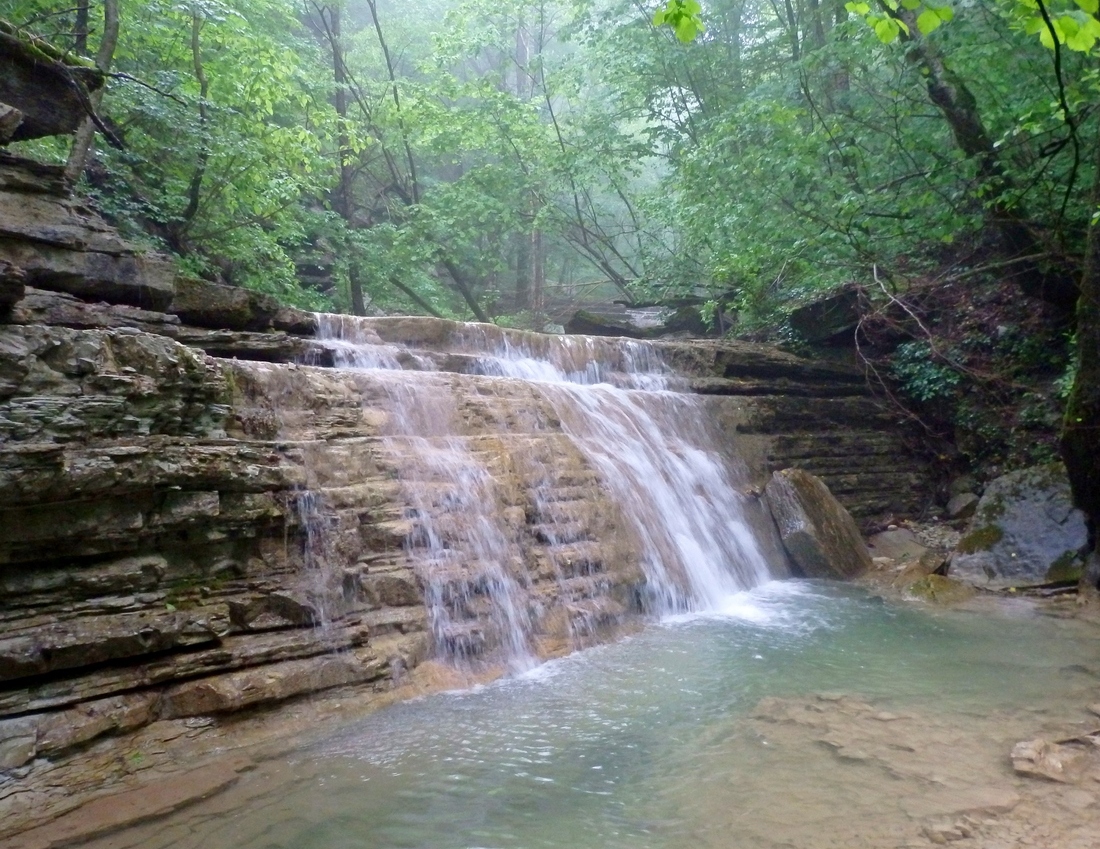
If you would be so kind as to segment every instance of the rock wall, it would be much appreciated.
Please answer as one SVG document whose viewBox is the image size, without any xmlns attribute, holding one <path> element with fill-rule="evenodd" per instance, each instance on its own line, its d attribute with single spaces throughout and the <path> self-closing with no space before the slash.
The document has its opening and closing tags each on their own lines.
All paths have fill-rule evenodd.
<svg viewBox="0 0 1100 849">
<path fill-rule="evenodd" d="M 401 446 L 379 437 L 389 412 L 375 385 L 331 368 L 332 350 L 313 339 L 316 319 L 244 290 L 177 278 L 169 261 L 130 247 L 92 212 L 67 199 L 58 171 L 0 156 L 0 767 L 9 777 L 96 738 L 153 722 L 237 710 L 348 684 L 381 691 L 424 658 L 430 643 L 422 577 L 414 569 L 416 513 L 395 479 Z M 491 391 L 471 376 L 471 358 L 453 344 L 470 326 L 427 319 L 379 319 L 376 326 L 392 342 L 439 351 L 454 349 L 436 379 L 459 399 L 457 437 L 493 471 L 497 505 L 508 522 L 507 557 L 523 564 L 541 652 L 550 654 L 596 637 L 633 607 L 642 578 L 634 549 L 598 475 L 564 436 L 552 409 L 518 382 Z M 775 469 L 797 464 L 822 477 L 856 517 L 916 509 L 924 496 L 924 477 L 855 371 L 806 361 L 759 346 L 714 342 L 658 343 L 660 356 L 689 376 L 687 389 L 701 394 L 750 481 L 761 487 Z M 442 593 L 461 598 L 475 630 L 481 598 L 469 575 L 456 574 Z"/>
</svg>

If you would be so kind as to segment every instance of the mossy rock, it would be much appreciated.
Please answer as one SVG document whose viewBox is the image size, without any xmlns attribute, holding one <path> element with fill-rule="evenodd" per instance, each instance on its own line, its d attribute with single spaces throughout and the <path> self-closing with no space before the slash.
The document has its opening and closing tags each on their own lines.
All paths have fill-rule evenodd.
<svg viewBox="0 0 1100 849">
<path fill-rule="evenodd" d="M 930 574 L 916 581 L 906 588 L 906 593 L 916 599 L 940 605 L 950 605 L 967 601 L 975 595 L 976 591 L 973 587 L 956 580 L 936 574 Z"/>
<path fill-rule="evenodd" d="M 994 545 L 1003 539 L 1004 533 L 1002 529 L 994 525 L 987 525 L 969 532 L 957 543 L 956 550 L 961 553 L 969 554 L 992 549 Z"/>
<path fill-rule="evenodd" d="M 1084 564 L 1079 552 L 1067 550 L 1051 565 L 1046 574 L 1046 581 L 1051 583 L 1072 582 L 1079 581 L 1084 571 Z"/>
<path fill-rule="evenodd" d="M 968 529 L 960 541 L 952 558 L 949 573 L 952 577 L 981 587 L 998 588 L 1073 579 L 1080 569 L 1078 554 L 1086 544 L 1087 536 L 1083 514 L 1074 508 L 1064 467 L 1058 462 L 1015 471 L 993 481 L 987 486 Z"/>
</svg>

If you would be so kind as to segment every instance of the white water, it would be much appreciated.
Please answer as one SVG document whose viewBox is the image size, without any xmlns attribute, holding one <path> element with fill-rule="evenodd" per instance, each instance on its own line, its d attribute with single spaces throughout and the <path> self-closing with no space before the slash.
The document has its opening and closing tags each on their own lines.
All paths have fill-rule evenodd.
<svg viewBox="0 0 1100 849">
<path fill-rule="evenodd" d="M 769 569 L 742 514 L 743 496 L 734 483 L 734 469 L 707 433 L 699 398 L 672 390 L 678 381 L 662 364 L 652 346 L 632 341 L 510 334 L 492 326 L 465 324 L 447 340 L 448 351 L 419 351 L 381 341 L 371 320 L 321 315 L 319 340 L 331 350 L 337 368 L 371 373 L 389 399 L 391 420 L 388 436 L 416 525 L 407 543 L 425 587 L 436 652 L 460 662 L 479 651 L 482 642 L 500 642 L 513 672 L 531 666 L 530 605 L 523 588 L 527 582 L 512 531 L 505 522 L 486 460 L 472 452 L 468 440 L 458 438 L 457 403 L 444 382 L 416 374 L 457 363 L 467 372 L 489 380 L 522 381 L 536 388 L 560 417 L 561 427 L 594 468 L 629 523 L 639 543 L 646 580 L 645 607 L 657 615 L 721 609 L 734 594 L 769 580 Z M 490 634 L 470 626 L 469 613 L 480 612 Z"/>
</svg>

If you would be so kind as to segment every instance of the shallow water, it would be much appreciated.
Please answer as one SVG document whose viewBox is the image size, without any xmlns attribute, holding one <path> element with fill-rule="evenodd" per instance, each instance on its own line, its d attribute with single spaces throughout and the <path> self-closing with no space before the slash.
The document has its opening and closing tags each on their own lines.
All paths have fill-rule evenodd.
<svg viewBox="0 0 1100 849">
<path fill-rule="evenodd" d="M 1025 604 L 1006 604 L 984 611 L 934 611 L 883 603 L 854 588 L 811 582 L 775 582 L 730 598 L 721 614 L 673 618 L 620 642 L 551 662 L 521 677 L 464 692 L 442 694 L 400 704 L 318 738 L 283 760 L 267 762 L 224 795 L 181 812 L 167 821 L 95 845 L 221 849 L 361 849 L 501 847 L 618 847 L 897 846 L 920 828 L 913 802 L 945 788 L 954 792 L 1016 781 L 1004 757 L 1012 743 L 1040 723 L 1074 716 L 1095 696 L 1100 645 L 1087 625 L 1043 617 Z M 844 719 L 834 697 L 812 701 L 821 692 L 852 694 L 880 711 L 873 719 L 902 718 L 896 738 L 865 738 L 860 745 L 939 752 L 936 764 L 835 756 L 835 745 L 807 744 L 782 724 L 769 725 L 751 717 L 753 709 L 765 696 L 801 699 L 834 723 L 824 734 L 867 734 L 870 713 Z M 921 747 L 901 738 L 915 729 L 924 735 Z"/>
</svg>

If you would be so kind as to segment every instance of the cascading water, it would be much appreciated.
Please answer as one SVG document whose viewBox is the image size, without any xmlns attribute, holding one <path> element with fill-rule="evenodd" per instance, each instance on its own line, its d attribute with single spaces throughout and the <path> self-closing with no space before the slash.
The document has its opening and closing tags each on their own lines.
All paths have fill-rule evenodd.
<svg viewBox="0 0 1100 849">
<path fill-rule="evenodd" d="M 642 606 L 658 615 L 720 608 L 731 595 L 769 580 L 770 571 L 741 512 L 745 497 L 735 485 L 731 466 L 707 434 L 698 398 L 675 390 L 676 380 L 661 363 L 653 347 L 632 341 L 511 334 L 488 325 L 455 325 L 440 351 L 385 343 L 376 332 L 382 326 L 371 320 L 321 315 L 319 341 L 331 352 L 336 367 L 370 375 L 371 385 L 380 388 L 390 415 L 384 439 L 403 487 L 411 527 L 406 544 L 424 588 L 436 653 L 460 664 L 493 648 L 514 671 L 531 666 L 534 654 L 532 626 L 540 611 L 513 524 L 494 479 L 490 456 L 479 456 L 476 438 L 457 436 L 461 424 L 455 387 L 442 372 L 466 374 L 463 392 L 492 394 L 492 384 L 523 381 L 558 418 L 554 424 L 582 454 L 630 527 L 645 574 Z M 553 567 L 571 612 L 573 632 L 590 630 L 600 608 L 594 577 L 586 574 L 584 559 L 558 558 Z M 540 524 L 539 534 L 552 544 L 564 544 L 584 533 L 571 531 L 568 517 L 536 491 L 528 510 Z"/>
</svg>

